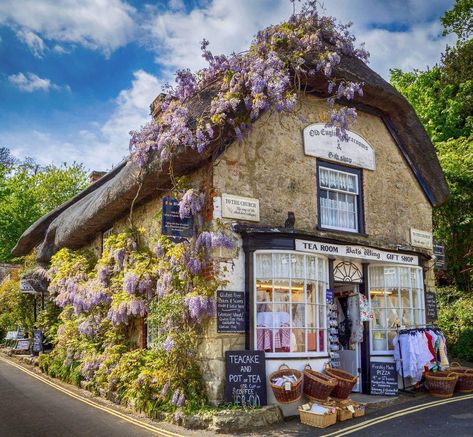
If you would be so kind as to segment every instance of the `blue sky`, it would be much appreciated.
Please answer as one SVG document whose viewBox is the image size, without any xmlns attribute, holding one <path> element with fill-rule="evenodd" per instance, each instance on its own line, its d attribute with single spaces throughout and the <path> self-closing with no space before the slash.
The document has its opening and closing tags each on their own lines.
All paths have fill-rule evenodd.
<svg viewBox="0 0 473 437">
<path fill-rule="evenodd" d="M 205 36 L 211 43 L 210 48 L 217 53 L 228 53 L 245 49 L 258 29 L 285 20 L 293 9 L 288 0 L 165 0 L 153 2 L 114 0 L 0 0 L 0 146 L 8 146 L 19 159 L 29 155 L 42 163 L 83 162 L 87 169 L 106 170 L 118 163 L 128 153 L 128 132 L 149 120 L 149 105 L 158 94 L 166 81 L 172 81 L 174 70 L 185 67 L 196 69 L 203 66 L 199 43 Z M 410 70 L 435 65 L 447 43 L 453 43 L 452 38 L 442 38 L 439 17 L 454 4 L 453 0 L 331 0 L 324 2 L 328 13 L 337 17 L 343 22 L 354 21 L 353 31 L 359 42 L 364 41 L 371 54 L 370 67 L 387 79 L 390 67 Z"/>
</svg>

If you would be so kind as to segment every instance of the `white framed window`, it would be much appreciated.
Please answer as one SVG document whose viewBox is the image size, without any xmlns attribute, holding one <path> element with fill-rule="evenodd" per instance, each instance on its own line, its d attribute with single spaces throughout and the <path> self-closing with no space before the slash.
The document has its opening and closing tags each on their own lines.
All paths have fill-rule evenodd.
<svg viewBox="0 0 473 437">
<path fill-rule="evenodd" d="M 328 286 L 328 262 L 325 257 L 315 256 L 293 251 L 256 251 L 254 257 L 254 344 L 256 350 L 263 350 L 270 356 L 320 356 L 327 355 L 327 323 L 326 290 Z"/>
<path fill-rule="evenodd" d="M 324 164 L 322 163 L 318 165 L 318 192 L 320 213 L 319 224 L 323 228 L 353 232 L 359 232 L 361 227 L 360 224 L 360 211 L 361 207 L 360 196 L 360 174 L 358 170 L 345 169 L 339 166 Z"/>
<path fill-rule="evenodd" d="M 425 307 L 422 269 L 418 267 L 410 267 L 391 265 L 369 265 L 369 295 L 370 305 L 373 312 L 373 319 L 370 323 L 370 340 L 372 353 L 392 353 L 394 348 L 392 342 L 395 336 L 397 327 L 412 327 L 425 325 Z"/>
</svg>

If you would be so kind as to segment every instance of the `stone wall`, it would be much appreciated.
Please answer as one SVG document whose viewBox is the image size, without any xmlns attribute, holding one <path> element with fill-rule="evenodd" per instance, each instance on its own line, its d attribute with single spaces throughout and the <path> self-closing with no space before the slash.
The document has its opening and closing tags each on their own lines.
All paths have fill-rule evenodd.
<svg viewBox="0 0 473 437">
<path fill-rule="evenodd" d="M 392 249 L 401 246 L 405 249 L 410 249 L 410 227 L 427 231 L 432 231 L 431 206 L 393 139 L 379 117 L 359 111 L 358 122 L 350 129 L 366 139 L 374 148 L 376 159 L 376 171 L 363 170 L 364 211 L 366 236 L 334 232 L 317 231 L 316 173 L 316 158 L 304 155 L 302 136 L 303 128 L 310 124 L 327 121 L 327 107 L 324 100 L 309 96 L 304 98 L 295 113 L 289 115 L 267 114 L 254 124 L 251 134 L 244 142 L 232 144 L 214 167 L 214 185 L 218 194 L 225 193 L 258 198 L 260 202 L 260 226 L 283 226 L 289 210 L 296 213 L 296 229 L 310 232 L 320 236 L 336 238 L 361 244 L 369 244 Z"/>
</svg>

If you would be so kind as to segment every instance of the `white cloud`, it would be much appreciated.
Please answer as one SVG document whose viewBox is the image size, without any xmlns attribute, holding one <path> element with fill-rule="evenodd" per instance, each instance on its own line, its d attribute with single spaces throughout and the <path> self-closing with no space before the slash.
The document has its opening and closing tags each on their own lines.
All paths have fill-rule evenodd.
<svg viewBox="0 0 473 437">
<path fill-rule="evenodd" d="M 99 50 L 108 55 L 116 49 L 128 43 L 133 37 L 135 29 L 135 23 L 133 17 L 135 9 L 122 0 L 83 0 L 79 1 L 65 0 L 2 0 L 0 4 L 0 24 L 6 24 L 25 33 L 29 32 L 48 40 L 56 42 L 79 44 L 92 49 Z"/>
<path fill-rule="evenodd" d="M 46 47 L 42 39 L 37 35 L 33 32 L 23 29 L 24 30 L 19 30 L 16 34 L 19 39 L 28 46 L 35 57 L 41 58 L 43 55 Z"/>
<path fill-rule="evenodd" d="M 182 10 L 162 12 L 155 10 L 151 17 L 144 26 L 156 50 L 156 61 L 169 71 L 179 68 L 189 67 L 194 70 L 205 65 L 200 53 L 200 42 L 204 37 L 210 41 L 210 49 L 215 53 L 229 53 L 245 50 L 258 30 L 287 19 L 292 11 L 292 7 L 287 0 L 241 0 L 237 2 L 222 0 L 213 0 L 189 12 Z M 453 5 L 453 0 L 433 0 L 429 2 L 414 0 L 395 0 L 387 2 L 376 0 L 332 0 L 326 3 L 326 14 L 336 16 L 343 23 L 354 21 L 353 31 L 359 42 L 366 41 L 366 47 L 371 53 L 371 67 L 386 79 L 390 68 L 400 67 L 408 69 L 425 67 L 437 63 L 441 52 L 445 47 L 447 40 L 438 38 L 441 32 L 438 16 Z"/>
<path fill-rule="evenodd" d="M 54 90 L 58 90 L 61 88 L 59 86 L 53 83 L 49 79 L 41 78 L 35 74 L 28 72 L 25 74 L 21 72 L 20 73 L 11 75 L 8 77 L 9 81 L 21 91 L 24 92 L 45 91 Z"/>
<path fill-rule="evenodd" d="M 121 91 L 115 100 L 115 107 L 107 121 L 102 124 L 94 122 L 86 129 L 62 135 L 36 129 L 33 133 L 27 132 L 2 132 L 2 140 L 12 151 L 15 157 L 22 158 L 29 156 L 35 157 L 40 163 L 45 164 L 53 162 L 57 164 L 75 161 L 84 163 L 89 170 L 102 170 L 109 169 L 120 162 L 124 157 L 128 155 L 129 131 L 138 128 L 150 120 L 150 112 L 149 105 L 161 91 L 161 83 L 158 78 L 142 70 L 133 72 L 133 78 L 130 88 Z"/>
</svg>

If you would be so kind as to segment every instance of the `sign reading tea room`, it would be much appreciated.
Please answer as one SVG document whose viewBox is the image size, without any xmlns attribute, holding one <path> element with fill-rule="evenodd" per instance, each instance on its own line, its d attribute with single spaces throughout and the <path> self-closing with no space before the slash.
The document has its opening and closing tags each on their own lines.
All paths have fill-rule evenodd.
<svg viewBox="0 0 473 437">
<path fill-rule="evenodd" d="M 346 164 L 371 170 L 375 170 L 375 155 L 372 146 L 362 137 L 354 132 L 346 130 L 348 140 L 342 140 L 336 136 L 336 127 L 328 127 L 323 123 L 312 124 L 306 127 L 303 132 L 304 144 L 304 151 L 306 155 L 318 157 L 331 161 L 343 164 Z"/>
</svg>

